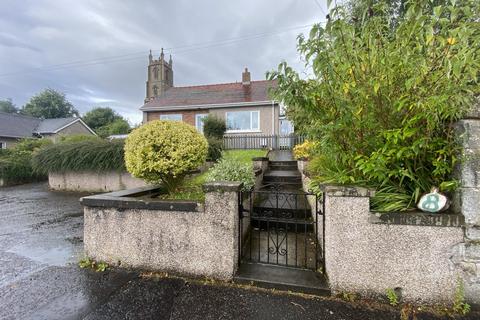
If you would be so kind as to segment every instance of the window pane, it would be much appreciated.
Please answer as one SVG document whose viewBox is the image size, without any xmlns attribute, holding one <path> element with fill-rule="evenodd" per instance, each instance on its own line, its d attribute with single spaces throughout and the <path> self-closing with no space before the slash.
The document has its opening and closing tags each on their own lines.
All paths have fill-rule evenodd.
<svg viewBox="0 0 480 320">
<path fill-rule="evenodd" d="M 178 121 L 182 121 L 182 114 L 167 114 L 163 115 L 160 115 L 160 119 L 163 120 L 169 120 Z"/>
<path fill-rule="evenodd" d="M 227 129 L 230 130 L 251 130 L 251 112 L 249 111 L 239 111 L 237 112 L 228 112 L 226 117 L 227 119 Z"/>
<path fill-rule="evenodd" d="M 204 126 L 203 119 L 207 117 L 209 115 L 207 114 L 197 114 L 196 117 L 196 122 L 195 120 L 196 127 L 199 132 L 203 133 L 203 128 Z"/>
<path fill-rule="evenodd" d="M 259 130 L 259 111 L 252 111 L 252 126 L 251 124 L 252 130 Z"/>
</svg>

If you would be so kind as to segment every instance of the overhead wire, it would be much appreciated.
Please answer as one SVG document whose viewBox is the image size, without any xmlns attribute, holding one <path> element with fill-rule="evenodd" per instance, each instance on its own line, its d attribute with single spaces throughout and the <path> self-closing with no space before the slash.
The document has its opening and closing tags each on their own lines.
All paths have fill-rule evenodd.
<svg viewBox="0 0 480 320">
<path fill-rule="evenodd" d="M 64 63 L 32 68 L 25 70 L 0 74 L 0 77 L 4 77 L 21 74 L 42 71 L 53 71 L 65 69 L 81 67 L 108 63 L 130 61 L 145 58 L 145 51 L 139 51 L 139 52 L 84 60 L 78 60 Z M 283 28 L 277 31 L 273 31 L 250 35 L 246 35 L 227 39 L 203 42 L 166 48 L 167 53 L 181 54 L 193 51 L 229 45 L 242 41 L 244 41 L 282 34 L 294 30 L 302 29 L 313 26 L 313 24 L 298 26 Z M 152 50 L 155 52 L 160 52 L 159 48 L 158 50 Z"/>
</svg>

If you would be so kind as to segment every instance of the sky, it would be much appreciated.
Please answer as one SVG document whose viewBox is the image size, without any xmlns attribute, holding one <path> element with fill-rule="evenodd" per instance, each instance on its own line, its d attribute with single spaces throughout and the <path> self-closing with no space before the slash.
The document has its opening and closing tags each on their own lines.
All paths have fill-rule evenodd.
<svg viewBox="0 0 480 320">
<path fill-rule="evenodd" d="M 248 66 L 253 80 L 263 80 L 267 71 L 274 69 L 284 60 L 301 72 L 305 69 L 296 48 L 296 37 L 301 33 L 308 33 L 311 25 L 325 20 L 326 0 L 205 0 L 199 1 L 185 0 L 0 0 L 0 100 L 10 98 L 19 108 L 32 97 L 47 87 L 66 93 L 67 98 L 83 114 L 95 107 L 110 107 L 128 119 L 131 124 L 139 123 L 143 117 L 139 109 L 144 101 L 149 49 L 158 57 L 161 48 L 165 48 L 166 55 L 172 54 L 175 86 L 195 85 L 241 81 L 242 70 Z"/>
</svg>

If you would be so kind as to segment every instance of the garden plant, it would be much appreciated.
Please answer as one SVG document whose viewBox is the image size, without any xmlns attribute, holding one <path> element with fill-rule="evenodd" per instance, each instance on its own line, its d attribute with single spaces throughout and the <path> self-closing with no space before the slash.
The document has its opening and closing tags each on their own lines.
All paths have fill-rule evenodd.
<svg viewBox="0 0 480 320">
<path fill-rule="evenodd" d="M 223 136 L 226 131 L 226 126 L 225 121 L 218 118 L 213 115 L 209 115 L 203 120 L 204 128 L 203 127 L 205 137 L 206 137 L 209 145 L 207 159 L 211 161 L 216 161 L 221 158 L 223 149 Z"/>
<path fill-rule="evenodd" d="M 50 172 L 58 172 L 105 171 L 125 171 L 124 156 L 124 140 L 107 141 L 95 136 L 87 136 L 75 135 L 63 138 L 59 143 L 46 146 L 42 148 L 35 153 L 32 159 L 32 164 L 35 171 L 42 174 L 47 174 Z"/>
<path fill-rule="evenodd" d="M 453 167 L 459 160 L 459 149 L 454 132 L 454 124 L 473 103 L 475 95 L 479 93 L 480 47 L 480 2 L 472 0 L 460 1 L 438 1 L 436 7 L 428 0 L 404 1 L 401 15 L 390 15 L 388 2 L 376 1 L 375 5 L 363 7 L 355 17 L 345 6 L 339 5 L 331 9 L 326 24 L 313 26 L 308 37 L 298 36 L 298 48 L 313 76 L 304 79 L 285 62 L 280 64 L 278 70 L 269 73 L 269 78 L 278 80 L 278 86 L 273 95 L 287 106 L 287 115 L 294 123 L 296 130 L 306 135 L 316 146 L 312 153 L 309 169 L 315 183 L 355 184 L 374 188 L 378 191 L 372 201 L 372 208 L 381 211 L 399 211 L 413 208 L 420 195 L 436 185 L 443 191 L 451 191 L 458 185 L 452 178 Z"/>
<path fill-rule="evenodd" d="M 53 144 L 49 139 L 23 139 L 12 148 L 13 149 L 0 150 L 0 178 L 9 184 L 16 184 L 46 179 L 46 175 L 41 172 L 34 171 L 32 165 L 32 159 L 41 148 Z"/>
<path fill-rule="evenodd" d="M 142 179 L 150 183 L 161 183 L 166 189 L 171 194 L 182 182 L 185 176 L 193 170 L 195 170 L 205 162 L 208 149 L 208 143 L 204 136 L 197 131 L 194 127 L 182 122 L 176 121 L 168 121 L 157 120 L 148 123 L 132 131 L 126 140 L 125 147 L 125 162 L 127 171 L 134 176 Z"/>
</svg>

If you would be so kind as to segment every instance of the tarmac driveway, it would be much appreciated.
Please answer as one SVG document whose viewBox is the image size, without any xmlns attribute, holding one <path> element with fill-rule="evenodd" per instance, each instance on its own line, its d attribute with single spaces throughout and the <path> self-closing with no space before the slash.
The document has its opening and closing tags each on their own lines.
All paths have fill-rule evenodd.
<svg viewBox="0 0 480 320">
<path fill-rule="evenodd" d="M 82 255 L 83 223 L 82 209 L 78 201 L 81 194 L 50 192 L 44 182 L 0 189 L 0 319 L 333 319 L 399 319 L 399 311 L 388 307 L 373 307 L 322 298 L 306 298 L 301 296 L 276 293 L 264 290 L 247 290 L 233 286 L 209 284 L 172 278 L 156 278 L 142 277 L 138 273 L 116 270 L 99 273 L 79 268 L 77 264 Z"/>
</svg>

